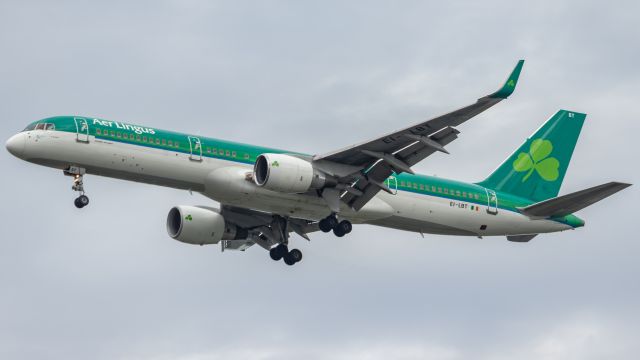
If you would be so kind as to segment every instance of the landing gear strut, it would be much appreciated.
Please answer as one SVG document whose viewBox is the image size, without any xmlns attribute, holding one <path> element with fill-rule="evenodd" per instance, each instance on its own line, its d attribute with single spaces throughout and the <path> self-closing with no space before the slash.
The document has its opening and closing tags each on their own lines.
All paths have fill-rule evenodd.
<svg viewBox="0 0 640 360">
<path fill-rule="evenodd" d="M 83 176 L 86 172 L 85 169 L 76 167 L 71 167 L 64 171 L 65 175 L 73 176 L 73 181 L 72 190 L 81 193 L 74 201 L 74 205 L 79 209 L 84 207 L 89 204 L 89 198 L 85 194 L 83 183 Z"/>
<path fill-rule="evenodd" d="M 333 230 L 334 234 L 338 237 L 341 237 L 351 232 L 352 230 L 352 224 L 347 220 L 338 221 L 338 220 L 335 214 L 332 214 L 327 217 L 319 221 L 319 229 L 324 232 L 327 233 Z"/>
</svg>

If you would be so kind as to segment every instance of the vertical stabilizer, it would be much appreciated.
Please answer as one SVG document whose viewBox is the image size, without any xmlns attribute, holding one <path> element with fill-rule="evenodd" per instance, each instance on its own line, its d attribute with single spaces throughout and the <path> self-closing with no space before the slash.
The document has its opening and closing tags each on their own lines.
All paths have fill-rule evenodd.
<svg viewBox="0 0 640 360">
<path fill-rule="evenodd" d="M 477 184 L 487 188 L 527 198 L 536 201 L 543 201 L 557 196 L 569 164 L 586 115 L 581 113 L 560 110 L 548 120 L 530 137 L 485 180 Z"/>
</svg>

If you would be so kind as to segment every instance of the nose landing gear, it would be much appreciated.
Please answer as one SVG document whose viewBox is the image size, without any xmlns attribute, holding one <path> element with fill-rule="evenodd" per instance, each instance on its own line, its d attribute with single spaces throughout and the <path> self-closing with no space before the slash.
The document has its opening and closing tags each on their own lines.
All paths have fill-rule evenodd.
<svg viewBox="0 0 640 360">
<path fill-rule="evenodd" d="M 73 181 L 72 190 L 81 193 L 74 201 L 74 205 L 79 209 L 84 207 L 89 204 L 89 198 L 85 195 L 83 183 L 83 176 L 86 172 L 86 170 L 82 168 L 74 167 L 70 167 L 64 171 L 64 175 L 73 176 Z"/>
</svg>

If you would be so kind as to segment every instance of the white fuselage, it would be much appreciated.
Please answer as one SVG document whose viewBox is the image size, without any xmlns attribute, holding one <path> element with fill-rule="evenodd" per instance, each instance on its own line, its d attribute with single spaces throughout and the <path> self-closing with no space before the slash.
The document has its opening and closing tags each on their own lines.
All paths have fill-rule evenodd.
<svg viewBox="0 0 640 360">
<path fill-rule="evenodd" d="M 87 173 L 199 192 L 221 203 L 303 219 L 318 220 L 328 215 L 330 211 L 324 200 L 314 194 L 286 194 L 270 191 L 256 185 L 251 179 L 251 166 L 243 163 L 207 157 L 194 161 L 188 154 L 89 137 L 87 142 L 77 140 L 77 134 L 60 131 L 44 131 L 37 130 L 23 132 L 14 136 L 22 138 L 13 141 L 24 141 L 24 149 L 19 157 L 25 160 L 47 166 L 64 169 L 72 165 L 85 168 Z M 456 201 L 454 205 L 450 199 L 398 190 L 395 196 L 382 191 L 358 212 L 345 207 L 339 215 L 355 223 L 366 223 L 415 232 L 441 234 L 483 236 L 545 233 L 573 229 L 568 225 L 550 220 L 533 220 L 517 212 L 500 209 L 493 215 L 484 208 L 479 211 L 463 211 L 465 201 Z"/>
</svg>

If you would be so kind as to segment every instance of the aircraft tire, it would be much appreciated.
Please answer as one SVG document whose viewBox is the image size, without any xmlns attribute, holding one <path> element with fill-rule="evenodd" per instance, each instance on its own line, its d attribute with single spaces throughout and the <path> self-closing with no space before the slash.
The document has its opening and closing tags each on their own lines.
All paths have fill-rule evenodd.
<svg viewBox="0 0 640 360">
<path fill-rule="evenodd" d="M 327 233 L 331 231 L 332 229 L 332 228 L 327 218 L 325 218 L 319 221 L 319 228 L 322 232 Z"/>
<path fill-rule="evenodd" d="M 333 215 L 333 214 L 324 219 L 328 222 L 327 223 L 331 229 L 335 229 L 338 225 L 339 224 L 338 220 L 335 215 Z"/>
<path fill-rule="evenodd" d="M 296 263 L 301 261 L 303 256 L 301 251 L 297 249 L 292 249 L 288 254 L 289 257 L 293 259 Z"/>
<path fill-rule="evenodd" d="M 89 198 L 85 195 L 81 195 L 77 198 L 79 203 L 79 204 L 83 205 L 81 206 L 83 207 L 87 206 L 89 203 Z"/>
<path fill-rule="evenodd" d="M 294 265 L 296 262 L 296 260 L 288 253 L 289 254 L 285 255 L 283 259 L 284 259 L 285 264 L 289 265 L 290 266 Z"/>
<path fill-rule="evenodd" d="M 272 260 L 277 261 L 281 260 L 282 258 L 282 256 L 277 246 L 271 249 L 270 249 L 269 253 Z"/>
<path fill-rule="evenodd" d="M 342 220 L 338 225 L 338 227 L 342 228 L 345 234 L 349 234 L 352 230 L 352 223 L 346 220 Z"/>
</svg>

